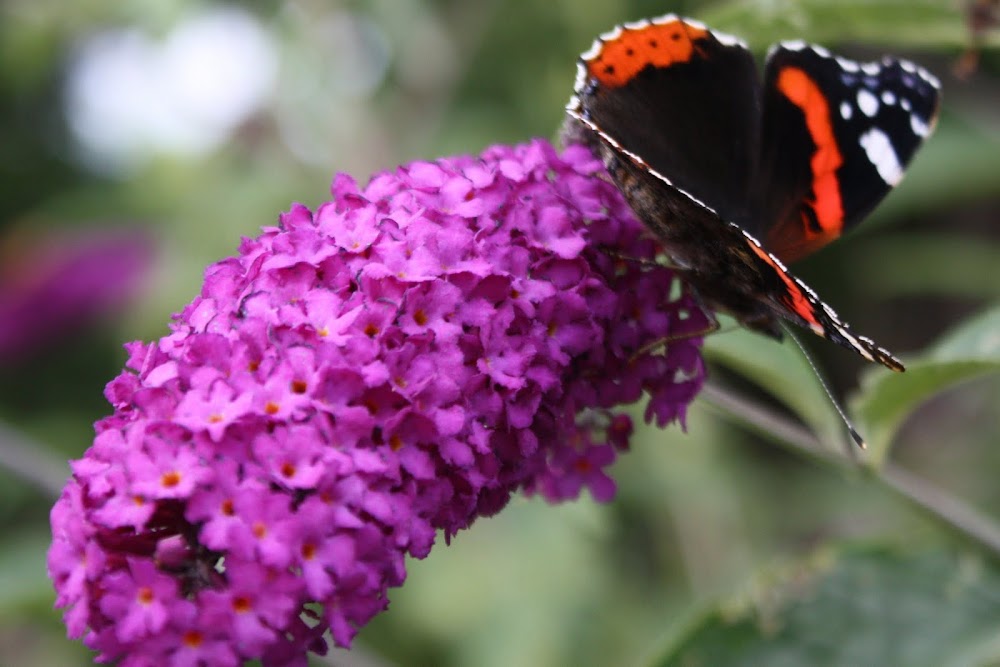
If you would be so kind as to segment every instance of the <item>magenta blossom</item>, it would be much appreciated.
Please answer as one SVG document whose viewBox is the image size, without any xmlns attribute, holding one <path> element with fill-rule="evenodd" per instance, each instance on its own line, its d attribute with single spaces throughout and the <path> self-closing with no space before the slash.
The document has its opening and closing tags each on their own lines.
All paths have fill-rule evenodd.
<svg viewBox="0 0 1000 667">
<path fill-rule="evenodd" d="M 606 470 L 627 446 L 633 424 L 614 408 L 651 396 L 646 418 L 662 425 L 682 417 L 704 378 L 697 335 L 708 322 L 689 295 L 672 293 L 673 273 L 650 262 L 656 249 L 594 156 L 575 146 L 560 155 L 544 141 L 490 149 L 482 155 L 415 164 L 375 176 L 363 190 L 345 175 L 334 179 L 332 200 L 314 212 L 297 205 L 257 239 L 244 239 L 238 256 L 209 267 L 202 293 L 175 320 L 172 333 L 154 344 L 131 343 L 128 368 L 105 389 L 115 413 L 96 424 L 97 435 L 53 510 L 49 568 L 71 636 L 83 638 L 102 660 L 128 665 L 234 665 L 255 658 L 267 665 L 306 665 L 306 651 L 325 652 L 327 630 L 337 645 L 348 646 L 358 629 L 388 605 L 387 589 L 405 581 L 405 556 L 427 556 L 439 529 L 447 539 L 479 517 L 497 513 L 519 488 L 554 501 L 577 497 L 585 486 L 597 500 L 608 501 L 616 489 Z M 639 354 L 648 345 L 666 337 L 672 342 Z"/>
</svg>

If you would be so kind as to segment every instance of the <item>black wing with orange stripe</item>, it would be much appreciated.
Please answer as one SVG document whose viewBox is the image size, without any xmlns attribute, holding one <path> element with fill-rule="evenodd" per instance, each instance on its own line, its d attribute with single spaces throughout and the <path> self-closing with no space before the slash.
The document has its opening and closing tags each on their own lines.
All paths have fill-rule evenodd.
<svg viewBox="0 0 1000 667">
<path fill-rule="evenodd" d="M 909 62 L 888 58 L 873 63 L 858 63 L 834 56 L 822 48 L 791 41 L 772 48 L 765 68 L 760 159 L 753 190 L 753 215 L 749 227 L 775 255 L 791 262 L 819 249 L 862 220 L 900 180 L 907 165 L 936 122 L 939 98 L 937 79 Z"/>
<path fill-rule="evenodd" d="M 758 295 L 769 305 L 774 315 L 810 330 L 817 335 L 823 337 L 857 353 L 869 361 L 876 362 L 896 372 L 905 370 L 903 364 L 888 351 L 877 344 L 870 338 L 853 333 L 849 325 L 841 319 L 833 309 L 820 299 L 816 293 L 802 281 L 791 274 L 778 258 L 763 248 L 760 242 L 745 230 L 741 230 L 746 247 L 750 249 L 749 255 L 763 287 L 758 291 Z"/>
<path fill-rule="evenodd" d="M 680 191 L 728 221 L 745 223 L 749 212 L 747 194 L 759 148 L 760 78 L 752 53 L 736 39 L 689 20 L 668 16 L 621 26 L 600 36 L 590 51 L 582 56 L 577 105 L 569 110 L 630 153 L 641 157 L 642 161 Z"/>
</svg>

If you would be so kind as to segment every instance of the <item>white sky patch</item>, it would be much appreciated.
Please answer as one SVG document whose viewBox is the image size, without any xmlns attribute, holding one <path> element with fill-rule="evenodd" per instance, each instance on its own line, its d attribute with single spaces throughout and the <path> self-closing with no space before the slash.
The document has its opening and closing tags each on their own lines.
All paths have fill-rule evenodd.
<svg viewBox="0 0 1000 667">
<path fill-rule="evenodd" d="M 99 33 L 85 42 L 70 66 L 67 87 L 67 112 L 70 126 L 88 160 L 105 169 L 119 172 L 158 153 L 195 155 L 209 152 L 225 141 L 233 130 L 265 104 L 273 89 L 277 70 L 277 55 L 272 39 L 255 17 L 241 9 L 232 7 L 202 12 L 178 23 L 161 42 L 134 28 Z"/>
<path fill-rule="evenodd" d="M 888 184 L 895 187 L 903 177 L 903 169 L 890 140 L 884 132 L 876 128 L 872 128 L 861 136 L 860 143 L 865 151 L 868 158 L 875 167 L 881 178 Z"/>
</svg>

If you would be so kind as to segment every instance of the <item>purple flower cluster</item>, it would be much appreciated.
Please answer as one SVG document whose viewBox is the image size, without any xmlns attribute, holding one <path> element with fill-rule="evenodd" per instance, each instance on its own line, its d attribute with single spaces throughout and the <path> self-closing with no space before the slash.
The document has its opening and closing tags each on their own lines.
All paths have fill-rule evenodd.
<svg viewBox="0 0 1000 667">
<path fill-rule="evenodd" d="M 483 155 L 417 163 L 375 176 L 363 190 L 345 175 L 334 179 L 332 200 L 312 212 L 298 205 L 257 238 L 244 240 L 238 255 L 209 267 L 202 293 L 175 319 L 171 334 L 152 344 L 132 343 L 127 370 L 106 386 L 115 413 L 97 423 L 94 445 L 72 467 L 73 476 L 52 512 L 53 541 L 48 563 L 70 634 L 120 665 L 235 665 L 252 658 L 270 665 L 306 665 L 306 653 L 326 651 L 325 631 L 342 647 L 387 603 L 387 589 L 405 581 L 405 556 L 427 556 L 439 529 L 449 538 L 478 518 L 498 512 L 519 488 L 555 501 L 577 497 L 584 486 L 602 502 L 615 493 L 606 469 L 628 442 L 633 424 L 613 408 L 651 396 L 646 416 L 662 424 L 682 417 L 704 378 L 697 334 L 708 322 L 689 296 L 672 289 L 673 273 L 648 261 L 657 251 L 597 161 L 585 148 L 571 147 L 560 155 L 544 141 L 489 149 Z M 647 353 L 642 348 L 667 336 L 674 341 Z"/>
</svg>

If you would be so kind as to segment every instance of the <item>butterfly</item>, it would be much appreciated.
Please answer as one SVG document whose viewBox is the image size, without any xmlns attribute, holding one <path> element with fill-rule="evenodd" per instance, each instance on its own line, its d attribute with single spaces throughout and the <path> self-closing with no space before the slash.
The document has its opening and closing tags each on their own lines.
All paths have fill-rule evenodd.
<svg viewBox="0 0 1000 667">
<path fill-rule="evenodd" d="M 654 233 L 671 261 L 709 310 L 728 313 L 748 329 L 781 339 L 783 321 L 792 322 L 897 372 L 905 369 L 900 361 L 869 338 L 855 333 L 810 287 L 790 273 L 785 264 L 809 255 L 859 223 L 900 181 L 908 163 L 936 125 L 940 84 L 929 72 L 908 61 L 887 57 L 878 62 L 860 63 L 833 55 L 823 48 L 798 41 L 781 42 L 769 49 L 762 80 L 750 50 L 741 40 L 672 14 L 619 26 L 600 36 L 580 58 L 574 93 L 565 109 L 571 119 L 566 136 L 589 144 L 599 155 L 638 218 Z"/>
</svg>

